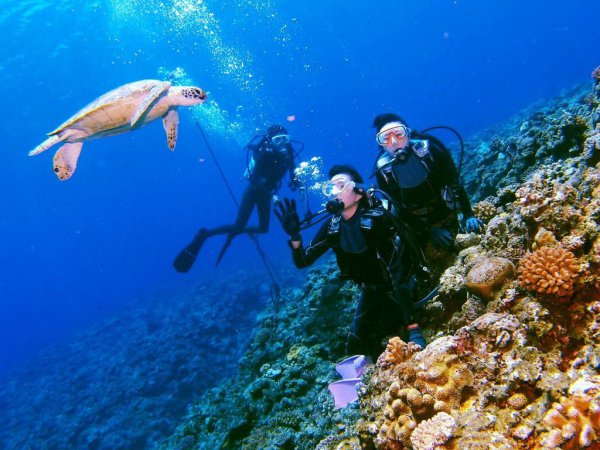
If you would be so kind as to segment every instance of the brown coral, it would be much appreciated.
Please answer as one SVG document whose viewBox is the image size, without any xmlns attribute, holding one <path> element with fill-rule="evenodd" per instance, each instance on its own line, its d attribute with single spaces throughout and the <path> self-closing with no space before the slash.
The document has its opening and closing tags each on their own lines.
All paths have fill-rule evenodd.
<svg viewBox="0 0 600 450">
<path fill-rule="evenodd" d="M 543 247 L 526 256 L 520 261 L 519 274 L 518 280 L 521 287 L 529 291 L 533 291 L 542 294 L 554 295 L 560 297 L 564 297 L 572 295 L 575 282 L 579 276 L 580 264 L 573 253 L 561 247 L 552 248 L 550 247 Z"/>
<path fill-rule="evenodd" d="M 592 79 L 593 79 L 597 82 L 600 82 L 600 65 L 593 70 L 593 71 L 591 75 Z"/>
<path fill-rule="evenodd" d="M 506 281 L 513 277 L 515 272 L 514 265 L 508 259 L 497 257 L 483 257 L 477 260 L 475 264 L 467 274 L 466 279 L 466 286 L 468 290 L 481 297 L 487 300 L 493 299 L 497 289 L 504 285 Z"/>
</svg>

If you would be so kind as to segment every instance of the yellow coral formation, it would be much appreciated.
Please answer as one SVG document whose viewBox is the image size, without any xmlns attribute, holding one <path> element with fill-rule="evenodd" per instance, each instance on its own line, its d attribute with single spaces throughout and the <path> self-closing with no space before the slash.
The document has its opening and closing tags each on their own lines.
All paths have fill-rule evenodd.
<svg viewBox="0 0 600 450">
<path fill-rule="evenodd" d="M 539 249 L 543 247 L 557 247 L 558 243 L 554 234 L 543 227 L 541 227 L 534 238 L 534 241 L 532 247 L 535 250 Z"/>
<path fill-rule="evenodd" d="M 498 211 L 497 208 L 490 202 L 485 200 L 477 203 L 473 205 L 473 211 L 474 215 L 486 223 L 490 220 L 497 215 Z"/>
<path fill-rule="evenodd" d="M 527 255 L 520 261 L 519 274 L 518 280 L 521 287 L 529 291 L 533 291 L 542 294 L 554 295 L 560 297 L 570 296 L 573 292 L 574 285 L 579 275 L 580 267 L 580 263 L 573 254 L 573 253 L 560 247 L 553 248 L 549 247 L 543 247 Z"/>
<path fill-rule="evenodd" d="M 495 257 L 481 257 L 476 261 L 474 265 L 467 274 L 466 279 L 466 286 L 469 291 L 487 300 L 493 299 L 496 291 L 505 284 L 507 280 L 511 279 L 515 273 L 515 268 L 511 261 L 505 258 Z"/>
<path fill-rule="evenodd" d="M 546 448 L 584 448 L 590 446 L 593 442 L 597 442 L 600 436 L 600 403 L 598 399 L 586 394 L 577 394 L 570 398 L 561 397 L 560 403 L 554 403 L 551 409 L 545 414 L 544 421 L 551 429 L 541 440 L 541 444 Z"/>
</svg>

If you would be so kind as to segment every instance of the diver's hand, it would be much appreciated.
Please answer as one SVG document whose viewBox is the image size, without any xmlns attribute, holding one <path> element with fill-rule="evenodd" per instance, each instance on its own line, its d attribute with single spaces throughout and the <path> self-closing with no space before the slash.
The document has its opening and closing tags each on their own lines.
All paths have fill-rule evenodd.
<svg viewBox="0 0 600 450">
<path fill-rule="evenodd" d="M 467 232 L 474 232 L 478 234 L 479 234 L 483 232 L 483 222 L 478 218 L 474 216 L 472 216 L 465 219 L 465 228 Z"/>
<path fill-rule="evenodd" d="M 453 246 L 454 240 L 452 234 L 449 230 L 442 228 L 432 227 L 430 231 L 430 236 L 431 242 L 435 247 L 443 249 L 448 250 Z"/>
<path fill-rule="evenodd" d="M 292 241 L 301 241 L 300 228 L 300 220 L 297 213 L 296 204 L 295 200 L 293 199 L 284 198 L 284 202 L 278 202 L 275 206 L 274 212 L 276 216 L 281 223 L 284 230 L 290 237 Z"/>
</svg>

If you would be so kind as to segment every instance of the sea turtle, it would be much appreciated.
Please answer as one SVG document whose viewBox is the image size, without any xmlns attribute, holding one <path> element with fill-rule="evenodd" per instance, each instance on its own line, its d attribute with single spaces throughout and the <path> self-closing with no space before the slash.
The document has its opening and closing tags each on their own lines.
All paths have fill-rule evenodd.
<svg viewBox="0 0 600 450">
<path fill-rule="evenodd" d="M 177 139 L 177 132 L 179 120 L 177 106 L 189 106 L 202 103 L 206 98 L 206 94 L 201 88 L 190 86 L 171 86 L 171 82 L 156 80 L 142 80 L 121 86 L 103 95 L 82 109 L 55 130 L 48 134 L 49 138 L 28 153 L 32 157 L 60 142 L 66 142 L 54 155 L 54 171 L 60 180 L 67 180 L 73 175 L 84 141 L 118 134 L 135 130 L 162 116 L 169 149 L 174 150 Z"/>
</svg>

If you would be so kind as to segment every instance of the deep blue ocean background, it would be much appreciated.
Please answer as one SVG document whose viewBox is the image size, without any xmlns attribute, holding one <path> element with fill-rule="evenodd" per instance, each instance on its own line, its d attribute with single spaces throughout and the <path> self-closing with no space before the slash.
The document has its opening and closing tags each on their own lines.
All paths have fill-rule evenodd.
<svg viewBox="0 0 600 450">
<path fill-rule="evenodd" d="M 213 266 L 223 238 L 209 240 L 190 274 L 176 274 L 170 263 L 200 226 L 213 226 L 232 221 L 237 211 L 193 120 L 203 126 L 238 199 L 245 185 L 240 179 L 246 164 L 245 142 L 270 122 L 284 123 L 295 138 L 306 144 L 300 159 L 321 156 L 325 168 L 334 163 L 351 162 L 367 176 L 376 153 L 371 121 L 380 112 L 396 111 L 417 129 L 443 124 L 455 127 L 466 137 L 500 123 L 531 104 L 555 96 L 577 84 L 591 82 L 590 73 L 600 62 L 600 4 L 597 0 L 541 1 L 399 1 L 343 2 L 235 0 L 101 0 L 84 2 L 3 0 L 0 15 L 0 89 L 3 117 L 0 123 L 4 172 L 0 180 L 0 373 L 33 357 L 36 353 L 115 313 L 121 306 L 156 292 L 262 264 L 247 237 L 237 238 L 219 268 Z M 178 69 L 179 74 L 209 92 L 209 100 L 202 107 L 182 108 L 177 150 L 169 153 L 160 121 L 132 133 L 85 143 L 77 171 L 71 180 L 60 182 L 52 172 L 52 155 L 59 147 L 30 158 L 26 153 L 45 139 L 45 135 L 92 100 L 115 87 L 136 80 L 161 77 Z M 269 234 L 261 238 L 262 246 L 276 264 L 290 264 L 286 237 L 273 217 Z"/>
</svg>

